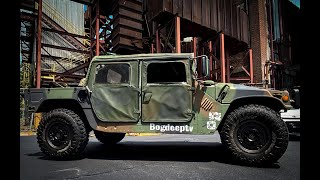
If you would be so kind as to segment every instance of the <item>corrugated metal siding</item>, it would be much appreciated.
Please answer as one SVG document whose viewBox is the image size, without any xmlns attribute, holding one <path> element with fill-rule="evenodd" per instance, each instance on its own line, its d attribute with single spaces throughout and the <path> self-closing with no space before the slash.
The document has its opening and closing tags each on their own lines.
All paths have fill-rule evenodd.
<svg viewBox="0 0 320 180">
<path fill-rule="evenodd" d="M 84 5 L 68 0 L 43 0 L 43 4 L 48 4 L 51 8 L 55 10 L 61 15 L 65 18 L 61 19 L 44 5 L 43 10 L 43 12 L 47 14 L 47 15 L 58 23 L 63 27 L 68 30 L 71 31 L 66 25 L 70 23 L 74 26 L 75 30 L 70 33 L 83 34 L 84 30 Z"/>
<path fill-rule="evenodd" d="M 142 34 L 143 30 L 142 26 L 143 20 L 143 5 L 141 1 L 135 0 L 114 0 L 112 7 L 113 7 L 112 12 L 114 19 L 111 23 L 113 27 L 112 34 L 111 33 L 112 40 L 113 52 L 124 54 L 127 53 L 127 48 L 134 51 L 138 51 L 143 48 L 142 39 Z"/>
<path fill-rule="evenodd" d="M 43 0 L 43 12 L 65 29 L 71 33 L 84 35 L 84 7 L 82 4 L 78 3 L 68 0 Z M 61 36 L 55 33 L 47 32 L 42 32 L 42 43 L 51 44 L 65 47 L 76 48 L 68 42 Z M 78 54 L 78 53 L 55 49 L 49 48 L 44 48 L 53 56 L 64 57 L 68 57 L 73 56 Z M 46 52 L 42 51 L 42 54 L 47 54 Z M 44 23 L 42 27 L 47 27 Z"/>
<path fill-rule="evenodd" d="M 248 15 L 235 4 L 234 5 L 233 0 L 181 0 L 183 1 L 175 0 L 145 0 L 145 7 L 147 10 L 147 16 L 149 20 L 154 18 L 163 12 L 167 12 L 173 14 L 178 13 L 180 17 L 193 22 L 212 29 L 218 32 L 223 30 L 227 36 L 230 36 L 247 43 L 249 42 Z"/>
</svg>

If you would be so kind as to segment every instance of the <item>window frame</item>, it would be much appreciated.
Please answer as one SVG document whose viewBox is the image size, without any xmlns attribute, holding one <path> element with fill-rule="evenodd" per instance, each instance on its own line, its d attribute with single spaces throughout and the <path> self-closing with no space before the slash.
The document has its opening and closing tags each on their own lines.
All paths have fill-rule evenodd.
<svg viewBox="0 0 320 180">
<path fill-rule="evenodd" d="M 104 86 L 117 86 L 122 85 L 123 87 L 123 85 L 127 86 L 131 84 L 132 79 L 131 78 L 131 72 L 132 72 L 130 63 L 122 62 L 103 62 L 99 63 L 96 63 L 94 67 L 94 72 L 93 85 Z M 124 64 L 129 66 L 129 70 L 128 75 L 129 75 L 128 80 L 129 81 L 125 83 L 121 82 L 123 83 L 97 83 L 96 80 L 97 70 L 97 66 L 102 65 L 122 65 Z"/>
<path fill-rule="evenodd" d="M 188 69 L 186 63 L 185 63 L 182 61 L 176 61 L 172 60 L 174 61 L 151 61 L 147 64 L 146 69 L 146 84 L 151 84 L 162 85 L 167 84 L 165 85 L 174 84 L 186 84 L 190 83 L 188 81 L 188 71 L 187 73 Z M 175 82 L 148 82 L 148 68 L 150 64 L 159 64 L 162 63 L 162 64 L 169 63 L 179 63 L 183 64 L 183 65 L 185 72 L 185 81 Z"/>
</svg>

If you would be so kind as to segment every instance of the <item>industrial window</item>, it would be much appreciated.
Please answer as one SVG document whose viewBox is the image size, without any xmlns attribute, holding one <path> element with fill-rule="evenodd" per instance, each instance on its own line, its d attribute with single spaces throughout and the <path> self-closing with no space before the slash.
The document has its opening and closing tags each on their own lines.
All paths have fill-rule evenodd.
<svg viewBox="0 0 320 180">
<path fill-rule="evenodd" d="M 127 64 L 100 64 L 96 66 L 96 72 L 95 83 L 106 84 L 112 84 L 129 83 L 129 78 L 130 66 Z"/>
<path fill-rule="evenodd" d="M 182 82 L 186 82 L 186 72 L 184 63 L 180 62 L 168 62 L 166 63 L 152 63 L 148 65 L 147 70 L 147 83 L 165 83 Z"/>
</svg>

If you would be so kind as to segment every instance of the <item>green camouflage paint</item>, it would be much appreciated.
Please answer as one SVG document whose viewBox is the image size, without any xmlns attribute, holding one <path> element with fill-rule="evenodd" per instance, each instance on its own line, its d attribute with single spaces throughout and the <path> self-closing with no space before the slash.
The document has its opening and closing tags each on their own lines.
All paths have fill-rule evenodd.
<svg viewBox="0 0 320 180">
<path fill-rule="evenodd" d="M 82 107 L 91 127 L 94 129 L 107 132 L 132 132 L 159 133 L 198 134 L 211 134 L 215 132 L 225 117 L 230 105 L 236 100 L 243 98 L 250 98 L 265 97 L 270 98 L 282 104 L 283 109 L 290 107 L 289 105 L 282 102 L 277 98 L 272 95 L 284 96 L 287 92 L 270 92 L 269 90 L 229 83 L 215 83 L 211 81 L 205 81 L 195 80 L 193 55 L 192 53 L 186 53 L 176 54 L 170 53 L 168 54 L 160 54 L 114 55 L 100 56 L 94 57 L 90 64 L 86 78 L 80 83 L 86 87 L 66 88 L 45 88 L 37 89 L 33 88 L 24 90 L 24 96 L 27 101 L 27 108 L 29 112 L 44 112 L 47 110 L 41 107 L 45 101 L 58 100 L 63 104 L 63 100 L 72 100 L 77 102 Z M 150 63 L 163 63 L 166 62 L 182 62 L 186 70 L 186 82 L 178 83 L 147 83 L 147 68 Z M 130 67 L 130 79 L 128 83 L 113 84 L 103 84 L 95 83 L 96 67 L 101 64 L 120 64 L 128 64 Z M 85 98 L 81 99 L 83 93 Z"/>
</svg>

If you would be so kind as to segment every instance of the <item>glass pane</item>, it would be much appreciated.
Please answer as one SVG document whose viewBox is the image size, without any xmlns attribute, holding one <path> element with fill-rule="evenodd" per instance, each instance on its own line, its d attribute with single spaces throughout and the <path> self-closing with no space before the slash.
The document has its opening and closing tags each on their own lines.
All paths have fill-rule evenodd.
<svg viewBox="0 0 320 180">
<path fill-rule="evenodd" d="M 112 84 L 129 83 L 129 65 L 127 64 L 101 64 L 96 66 L 96 74 L 95 83 L 108 84 Z"/>
<path fill-rule="evenodd" d="M 184 63 L 180 62 L 168 62 L 166 63 L 152 63 L 148 65 L 147 70 L 147 83 L 163 83 L 182 82 L 186 82 L 186 72 Z"/>
</svg>

